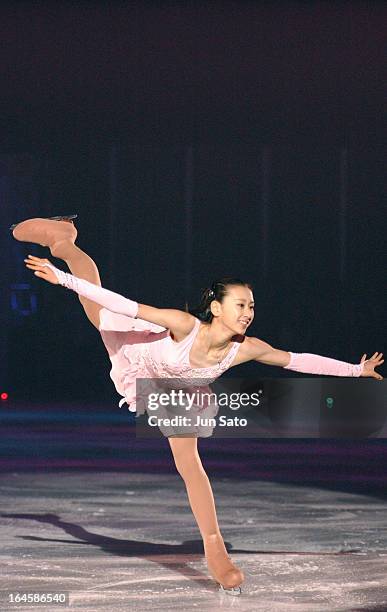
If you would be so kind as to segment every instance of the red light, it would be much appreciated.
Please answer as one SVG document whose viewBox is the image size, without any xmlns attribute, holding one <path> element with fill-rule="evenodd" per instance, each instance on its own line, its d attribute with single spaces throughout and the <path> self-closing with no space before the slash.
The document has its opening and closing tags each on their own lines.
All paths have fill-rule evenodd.
<svg viewBox="0 0 387 612">
<path fill-rule="evenodd" d="M 0 394 L 1 401 L 2 400 L 7 400 L 8 398 L 8 393 L 4 392 Z"/>
</svg>

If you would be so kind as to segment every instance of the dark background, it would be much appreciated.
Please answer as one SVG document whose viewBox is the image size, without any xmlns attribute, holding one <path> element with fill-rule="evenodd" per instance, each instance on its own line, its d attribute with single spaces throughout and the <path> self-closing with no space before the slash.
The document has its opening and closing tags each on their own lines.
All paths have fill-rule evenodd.
<svg viewBox="0 0 387 612">
<path fill-rule="evenodd" d="M 0 9 L 0 112 L 1 330 L 1 388 L 14 398 L 88 400 L 117 398 L 108 373 L 111 365 L 97 331 L 89 324 L 75 295 L 32 278 L 21 262 L 28 252 L 47 257 L 49 250 L 15 242 L 7 229 L 11 223 L 31 217 L 78 212 L 79 245 L 97 261 L 104 286 L 154 306 L 185 308 L 198 302 L 200 291 L 219 276 L 230 273 L 254 283 L 257 316 L 250 333 L 279 348 L 299 352 L 312 352 L 358 364 L 363 353 L 385 352 L 386 145 L 385 109 L 387 5 L 382 2 L 2 2 Z M 288 376 L 291 372 L 250 363 L 235 369 L 235 375 Z"/>
</svg>

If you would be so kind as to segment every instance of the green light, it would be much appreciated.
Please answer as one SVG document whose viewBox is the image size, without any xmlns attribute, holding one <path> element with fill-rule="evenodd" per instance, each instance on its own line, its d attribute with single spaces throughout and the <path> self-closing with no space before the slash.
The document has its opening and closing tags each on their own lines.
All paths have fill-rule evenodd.
<svg viewBox="0 0 387 612">
<path fill-rule="evenodd" d="M 326 404 L 328 408 L 332 408 L 334 403 L 334 401 L 332 397 L 327 397 L 326 400 Z"/>
</svg>

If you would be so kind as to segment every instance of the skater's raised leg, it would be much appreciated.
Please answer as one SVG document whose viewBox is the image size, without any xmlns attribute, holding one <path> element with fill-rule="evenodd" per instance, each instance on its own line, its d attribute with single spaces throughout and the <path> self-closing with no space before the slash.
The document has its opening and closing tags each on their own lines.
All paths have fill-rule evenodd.
<svg viewBox="0 0 387 612">
<path fill-rule="evenodd" d="M 97 285 L 101 287 L 101 283 L 98 269 L 93 259 L 83 251 L 76 245 L 70 242 L 61 244 L 62 255 L 54 255 L 64 260 L 73 275 Z M 86 314 L 89 319 L 98 330 L 99 327 L 100 319 L 99 314 L 102 307 L 94 302 L 80 296 L 78 297 L 84 309 Z"/>
<path fill-rule="evenodd" d="M 39 244 L 43 246 L 47 246 L 54 257 L 61 259 L 66 263 L 72 274 L 100 286 L 101 284 L 98 268 L 93 260 L 74 243 L 77 237 L 77 231 L 72 221 L 57 221 L 46 219 L 37 218 L 27 220 L 18 224 L 13 231 L 13 235 L 17 240 Z M 81 303 L 87 316 L 95 327 L 99 328 L 99 314 L 101 306 L 83 297 L 79 297 Z"/>
</svg>

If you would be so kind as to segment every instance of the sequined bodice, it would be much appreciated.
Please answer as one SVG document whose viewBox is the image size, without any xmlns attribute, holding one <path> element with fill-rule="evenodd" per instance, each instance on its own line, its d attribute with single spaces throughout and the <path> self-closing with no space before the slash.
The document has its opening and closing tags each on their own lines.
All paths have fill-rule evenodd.
<svg viewBox="0 0 387 612">
<path fill-rule="evenodd" d="M 195 318 L 195 325 L 189 334 L 181 342 L 174 342 L 166 329 L 137 319 L 132 319 L 130 326 L 127 320 L 119 320 L 109 312 L 104 311 L 101 329 L 101 333 L 113 366 L 110 375 L 115 384 L 117 390 L 129 405 L 134 406 L 136 402 L 136 379 L 176 379 L 176 384 L 180 387 L 192 387 L 194 378 L 196 386 L 207 385 L 213 382 L 230 367 L 240 347 L 240 343 L 234 342 L 231 348 L 225 357 L 220 363 L 203 368 L 191 367 L 189 360 L 190 351 L 200 327 L 200 321 Z M 125 327 L 128 332 L 124 333 L 117 331 Z M 169 386 L 174 387 L 174 380 Z"/>
</svg>

